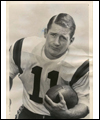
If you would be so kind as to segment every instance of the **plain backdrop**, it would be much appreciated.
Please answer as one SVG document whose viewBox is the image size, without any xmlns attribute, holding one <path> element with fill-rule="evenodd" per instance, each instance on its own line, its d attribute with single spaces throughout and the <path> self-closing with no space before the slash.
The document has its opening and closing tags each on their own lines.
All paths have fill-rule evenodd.
<svg viewBox="0 0 100 120">
<path fill-rule="evenodd" d="M 23 37 L 34 36 L 43 37 L 43 32 L 45 27 L 46 28 L 48 22 L 51 17 L 57 14 L 62 13 L 67 13 L 72 16 L 75 21 L 76 25 L 75 40 L 75 41 L 73 44 L 78 47 L 83 49 L 86 52 L 88 52 L 89 40 L 89 13 L 88 8 L 89 10 L 89 5 L 87 4 L 51 4 L 13 4 L 9 6 L 9 32 L 10 32 L 9 36 L 10 40 L 10 44 L 11 44 L 18 39 L 22 38 Z"/>
<path fill-rule="evenodd" d="M 95 2 L 93 6 L 94 6 L 94 21 L 93 19 L 94 23 L 94 39 L 96 39 L 96 42 L 95 40 L 93 44 L 94 48 L 94 52 L 95 52 L 93 60 L 94 61 L 93 65 L 94 63 L 94 70 L 95 68 L 93 75 L 94 73 L 94 79 L 97 80 L 93 82 L 94 86 L 93 87 L 94 89 L 92 90 L 96 90 L 94 92 L 94 109 L 93 114 L 94 112 L 94 118 L 98 118 L 96 119 L 100 118 L 97 116 L 99 115 L 98 112 L 98 105 L 99 107 L 98 102 L 99 99 L 98 96 L 99 98 L 98 94 L 99 90 L 98 85 L 98 80 L 99 82 L 98 75 L 99 75 L 98 72 L 98 65 L 99 67 L 98 62 L 98 40 L 99 42 L 98 35 L 99 35 L 98 24 L 99 23 L 98 20 L 99 20 L 98 13 L 99 9 L 98 5 L 98 1 L 97 3 Z M 1 80 L 2 84 L 1 88 L 2 92 L 2 105 L 1 103 L 2 107 L 1 105 L 2 109 L 1 111 L 2 115 L 1 113 L 2 117 L 0 118 L 4 119 L 5 118 L 6 120 L 6 103 L 5 105 L 6 101 L 5 103 L 6 99 L 6 75 L 5 77 L 6 69 L 6 63 L 5 65 L 6 59 L 6 45 L 5 47 L 6 41 L 6 3 L 3 2 L 2 5 L 2 23 L 1 25 L 2 29 L 1 33 L 2 33 L 2 59 L 1 58 L 2 62 L 2 72 L 1 70 L 2 76 L 2 82 Z M 15 39 L 13 34 L 12 36 L 10 32 L 10 44 L 17 39 L 20 39 L 18 38 L 23 37 L 23 34 L 20 34 L 17 36 L 16 34 L 17 38 L 16 36 Z M 41 30 L 43 30 L 45 26 L 46 26 L 46 23 L 43 27 L 43 29 L 41 27 L 40 32 L 39 36 L 43 36 L 43 32 L 42 34 Z M 28 36 L 34 35 L 34 32 L 30 31 L 33 33 L 29 33 L 26 35 L 24 36 L 26 36 L 30 35 Z M 84 42 L 85 43 L 81 45 L 88 45 Z M 13 33 L 15 32 L 11 29 L 13 32 L 11 33 Z M 40 20 L 42 19 L 38 20 L 38 21 L 42 21 Z M 12 26 L 13 28 L 14 23 Z M 87 50 L 85 51 L 88 51 L 88 47 Z M 78 13 L 80 11 L 79 9 Z M 51 17 L 53 15 L 52 13 Z M 15 31 L 18 32 L 18 31 L 19 30 Z M 17 86 L 18 85 L 14 86 L 17 87 Z M 69 12 L 68 10 L 67 13 Z M 49 17 L 48 20 L 50 17 L 49 15 Z M 46 20 L 48 21 L 47 18 Z M 85 22 L 84 25 L 86 24 Z M 34 29 L 33 31 L 35 31 Z M 23 31 L 21 32 L 23 33 Z M 13 14 L 13 11 L 12 12 Z M 54 11 L 53 12 L 54 14 Z M 17 29 L 17 26 L 16 27 Z"/>
</svg>

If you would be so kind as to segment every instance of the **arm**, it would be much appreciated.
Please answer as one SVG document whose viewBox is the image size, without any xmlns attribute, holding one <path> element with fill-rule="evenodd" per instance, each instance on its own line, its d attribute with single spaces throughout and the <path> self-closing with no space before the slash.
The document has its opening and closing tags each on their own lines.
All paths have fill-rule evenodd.
<svg viewBox="0 0 100 120">
<path fill-rule="evenodd" d="M 10 76 L 9 78 L 9 90 L 11 90 L 13 84 L 13 80 Z M 11 99 L 9 99 L 9 105 L 11 105 Z"/>
<path fill-rule="evenodd" d="M 89 113 L 88 108 L 85 104 L 80 103 L 75 106 L 74 108 L 70 109 L 68 109 L 65 102 L 63 97 L 61 93 L 59 93 L 60 101 L 60 103 L 54 103 L 47 95 L 46 98 L 46 102 L 47 100 L 49 104 L 47 104 L 44 100 L 44 104 L 46 108 L 50 111 L 51 115 L 55 116 L 61 119 L 77 119 L 85 117 L 88 113 Z"/>
<path fill-rule="evenodd" d="M 12 46 L 9 51 L 9 90 L 11 90 L 13 84 L 13 80 L 15 76 L 19 73 L 18 68 L 15 64 L 13 58 L 13 46 Z"/>
<path fill-rule="evenodd" d="M 17 41 L 10 47 L 9 52 L 9 80 L 10 90 L 12 88 L 13 80 L 16 75 L 20 72 L 21 72 L 22 69 L 20 68 L 21 56 L 21 51 L 23 39 L 21 39 Z"/>
<path fill-rule="evenodd" d="M 70 109 L 69 110 L 68 115 L 70 119 L 76 119 L 83 118 L 89 113 L 88 106 L 87 106 L 84 104 L 81 103 L 77 104 L 74 108 Z"/>
<path fill-rule="evenodd" d="M 50 104 L 48 105 L 44 100 L 44 104 L 46 108 L 50 111 L 51 115 L 57 116 L 58 118 L 69 119 L 77 119 L 85 117 L 89 112 L 89 106 L 88 108 L 89 102 L 89 96 L 88 98 L 89 94 L 89 88 L 88 90 L 89 86 L 88 75 L 86 75 L 79 80 L 81 81 L 79 81 L 75 84 L 74 84 L 73 88 L 77 93 L 79 99 L 78 103 L 74 108 L 68 109 L 65 102 L 63 97 L 62 94 L 59 93 L 60 101 L 60 103 L 54 103 L 47 95 L 46 97 L 46 101 Z"/>
<path fill-rule="evenodd" d="M 13 84 L 13 80 L 9 75 L 9 90 L 11 90 Z"/>
<path fill-rule="evenodd" d="M 13 80 L 14 78 L 18 73 L 18 69 L 14 62 L 13 57 L 13 45 L 12 45 L 9 50 L 9 92 L 11 89 L 13 84 Z M 11 105 L 11 99 L 9 97 L 9 105 Z"/>
</svg>

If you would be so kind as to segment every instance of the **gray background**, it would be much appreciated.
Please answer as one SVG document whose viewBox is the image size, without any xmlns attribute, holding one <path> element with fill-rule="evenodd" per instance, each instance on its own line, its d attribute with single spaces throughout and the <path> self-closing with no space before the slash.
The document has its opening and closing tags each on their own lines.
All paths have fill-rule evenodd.
<svg viewBox="0 0 100 120">
<path fill-rule="evenodd" d="M 43 31 L 47 24 L 49 20 L 53 15 L 58 14 L 63 12 L 66 13 L 70 14 L 74 19 L 76 24 L 76 31 L 74 37 L 75 35 L 75 40 L 73 44 L 78 47 L 83 49 L 86 52 L 88 52 L 89 38 L 89 23 L 88 4 L 66 4 L 68 5 L 64 4 L 12 4 L 14 5 L 10 5 L 9 12 L 9 24 L 10 32 L 9 36 L 10 40 L 10 44 L 19 39 L 23 37 L 34 36 L 34 35 L 39 37 L 43 37 Z"/>
</svg>

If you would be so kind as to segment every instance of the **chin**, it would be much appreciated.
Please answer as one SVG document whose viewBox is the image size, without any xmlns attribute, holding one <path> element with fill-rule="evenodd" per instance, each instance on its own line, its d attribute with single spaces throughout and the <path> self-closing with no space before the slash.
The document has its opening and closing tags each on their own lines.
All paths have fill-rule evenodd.
<svg viewBox="0 0 100 120">
<path fill-rule="evenodd" d="M 58 52 L 57 52 L 53 51 L 55 52 L 50 52 L 51 55 L 55 57 L 59 56 L 58 55 Z"/>
<path fill-rule="evenodd" d="M 59 54 L 58 55 L 59 51 L 54 51 L 56 50 L 49 49 L 48 51 L 49 55 L 55 58 L 58 58 Z"/>
</svg>

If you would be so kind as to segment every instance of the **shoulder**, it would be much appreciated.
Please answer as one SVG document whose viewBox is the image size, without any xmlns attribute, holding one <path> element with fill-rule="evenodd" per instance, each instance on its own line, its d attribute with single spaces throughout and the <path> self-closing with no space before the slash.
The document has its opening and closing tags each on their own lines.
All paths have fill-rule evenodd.
<svg viewBox="0 0 100 120">
<path fill-rule="evenodd" d="M 36 36 L 34 36 L 25 38 L 24 39 L 22 47 L 22 51 L 25 52 L 31 53 L 36 46 L 44 41 L 45 40 L 41 38 Z"/>
<path fill-rule="evenodd" d="M 84 50 L 76 48 L 77 47 L 71 46 L 68 51 L 64 60 L 63 61 L 63 65 L 71 66 L 76 68 L 80 66 L 82 64 L 89 59 L 89 55 L 88 54 L 84 52 Z"/>
<path fill-rule="evenodd" d="M 44 39 L 34 36 L 30 37 L 22 38 L 18 40 L 13 43 L 10 49 L 10 53 L 14 56 L 16 56 L 24 52 L 27 53 L 32 53 L 32 51 L 38 44 L 43 42 L 44 40 Z"/>
<path fill-rule="evenodd" d="M 43 45 L 40 43 L 44 43 L 46 41 L 44 40 L 46 39 L 35 36 L 30 36 L 32 37 L 20 38 L 20 39 L 15 41 L 11 46 L 13 51 L 18 52 L 19 49 L 21 52 L 26 52 L 31 53 L 34 48 L 36 48 L 36 46 L 40 44 Z"/>
<path fill-rule="evenodd" d="M 28 62 L 30 58 L 30 56 L 33 56 L 33 54 L 31 54 L 33 50 L 37 45 L 38 47 L 38 43 L 39 44 L 45 40 L 38 37 L 34 36 L 31 37 L 23 38 L 22 38 L 18 40 L 13 43 L 11 48 L 10 49 L 10 53 L 13 60 L 17 66 L 20 66 L 21 63 L 21 67 L 22 66 Z"/>
<path fill-rule="evenodd" d="M 77 72 L 78 74 L 79 75 L 80 73 L 80 76 L 77 77 L 81 77 L 83 75 L 83 71 L 85 71 L 85 68 L 88 68 L 89 62 L 89 55 L 87 54 L 82 50 L 76 48 L 72 46 L 72 48 L 71 46 L 68 52 L 67 52 L 65 57 L 62 62 L 61 69 L 62 78 L 65 80 L 70 81 L 75 73 L 75 76 Z M 84 73 L 85 75 L 85 72 Z"/>
</svg>

